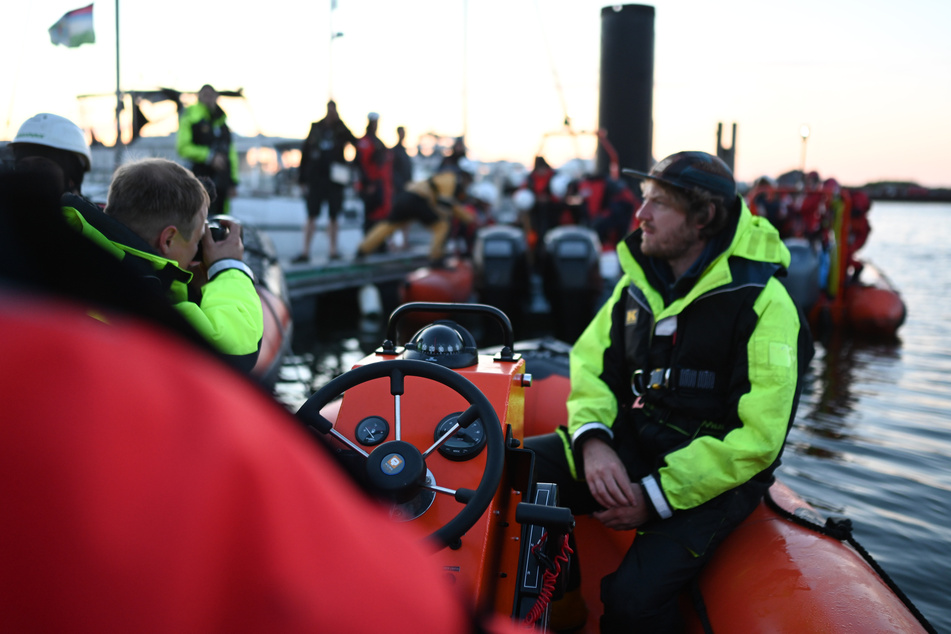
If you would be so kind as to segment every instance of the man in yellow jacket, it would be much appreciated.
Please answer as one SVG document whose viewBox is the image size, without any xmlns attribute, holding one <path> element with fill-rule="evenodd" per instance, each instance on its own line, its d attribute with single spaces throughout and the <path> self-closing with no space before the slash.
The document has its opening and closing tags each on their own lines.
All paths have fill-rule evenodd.
<svg viewBox="0 0 951 634">
<path fill-rule="evenodd" d="M 176 144 L 179 155 L 191 163 L 191 168 L 196 176 L 209 178 L 215 185 L 216 195 L 208 215 L 217 215 L 229 212 L 229 202 L 238 183 L 239 167 L 237 152 L 233 142 L 232 134 L 227 123 L 227 116 L 218 103 L 219 92 L 207 83 L 198 92 L 198 102 L 186 108 L 180 118 Z"/>
<path fill-rule="evenodd" d="M 209 197 L 201 182 L 184 167 L 164 159 L 147 159 L 123 165 L 115 172 L 105 213 L 80 197 L 68 194 L 63 197 L 63 210 L 68 222 L 85 236 L 135 269 L 145 283 L 153 283 L 198 332 L 239 369 L 250 371 L 255 365 L 263 334 L 263 312 L 250 269 L 243 261 L 243 247 L 238 223 L 224 219 L 219 222 L 228 231 L 221 241 L 215 241 L 210 231 L 206 231 Z M 200 284 L 191 283 L 195 276 Z"/>
<path fill-rule="evenodd" d="M 637 213 L 639 228 L 616 247 L 624 274 L 611 296 L 573 346 L 570 357 L 571 391 L 567 401 L 568 425 L 556 433 L 526 439 L 525 447 L 535 451 L 537 481 L 558 483 L 562 502 L 576 513 L 590 513 L 608 528 L 638 532 L 618 570 L 601 580 L 602 632 L 676 632 L 682 630 L 677 597 L 722 541 L 755 508 L 772 482 L 794 414 L 813 347 L 808 326 L 778 278 L 790 264 L 790 254 L 767 219 L 753 216 L 737 192 L 733 174 L 722 160 L 702 152 L 680 152 L 661 161 L 648 173 L 624 171 L 643 180 L 644 203 Z"/>
<path fill-rule="evenodd" d="M 83 131 L 67 118 L 43 112 L 24 122 L 12 144 L 18 172 L 44 174 L 55 191 L 50 194 L 61 198 L 61 209 L 69 225 L 125 264 L 147 287 L 154 287 L 154 296 L 164 296 L 184 319 L 234 366 L 248 372 L 255 366 L 263 334 L 263 311 L 250 268 L 243 262 L 244 249 L 238 224 L 226 219 L 220 221 L 228 233 L 218 242 L 206 229 L 210 197 L 203 184 L 184 167 L 164 159 L 148 159 L 123 165 L 115 172 L 109 193 L 106 213 L 79 194 L 84 174 L 90 170 L 91 156 Z M 197 257 L 200 243 L 203 253 Z"/>
</svg>

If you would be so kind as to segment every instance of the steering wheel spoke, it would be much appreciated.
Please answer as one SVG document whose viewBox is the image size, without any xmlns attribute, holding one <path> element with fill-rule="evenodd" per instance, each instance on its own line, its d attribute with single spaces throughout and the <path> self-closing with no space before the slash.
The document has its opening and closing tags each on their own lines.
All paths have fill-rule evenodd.
<svg viewBox="0 0 951 634">
<path fill-rule="evenodd" d="M 328 433 L 360 454 L 365 458 L 369 458 L 369 454 L 366 451 L 335 429 L 331 428 Z"/>
<path fill-rule="evenodd" d="M 457 492 L 456 490 L 443 487 L 433 484 L 428 484 L 423 487 L 424 488 L 437 493 L 448 495 L 455 497 Z"/>
<path fill-rule="evenodd" d="M 458 421 L 438 439 L 423 453 L 423 457 L 427 458 L 432 452 L 436 450 L 457 433 L 461 426 Z"/>
</svg>

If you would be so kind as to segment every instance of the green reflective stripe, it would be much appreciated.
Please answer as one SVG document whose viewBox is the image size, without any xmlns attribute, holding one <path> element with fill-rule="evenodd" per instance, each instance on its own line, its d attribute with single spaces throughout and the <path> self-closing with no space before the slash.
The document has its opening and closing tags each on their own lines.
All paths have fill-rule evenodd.
<svg viewBox="0 0 951 634">
<path fill-rule="evenodd" d="M 568 466 L 572 477 L 576 480 L 584 479 L 579 476 L 575 461 L 570 439 L 565 429 L 560 426 L 556 431 L 556 433 L 562 441 Z"/>
<path fill-rule="evenodd" d="M 247 275 L 236 269 L 224 271 L 202 287 L 201 305 L 188 301 L 188 283 L 192 277 L 191 273 L 182 269 L 173 261 L 156 254 L 143 251 L 110 240 L 86 221 L 78 210 L 68 207 L 62 207 L 64 216 L 69 224 L 93 242 L 121 260 L 131 256 L 147 261 L 156 271 L 165 271 L 169 267 L 168 275 L 161 276 L 167 284 L 165 293 L 169 300 L 197 331 L 215 346 L 222 353 L 234 356 L 243 356 L 256 353 L 263 337 L 263 311 L 261 302 L 253 283 Z"/>
<path fill-rule="evenodd" d="M 797 342 L 800 326 L 795 306 L 777 279 L 771 278 L 753 306 L 758 319 L 754 332 L 747 343 L 748 371 L 750 390 L 739 399 L 738 414 L 741 425 L 720 440 L 711 436 L 699 437 L 683 448 L 666 455 L 666 465 L 659 470 L 662 489 L 674 509 L 692 508 L 726 491 L 742 484 L 771 465 L 780 452 L 788 430 L 798 375 Z"/>
<path fill-rule="evenodd" d="M 192 126 L 210 114 L 207 108 L 199 102 L 186 108 L 180 119 L 178 131 L 176 137 L 176 148 L 179 155 L 188 160 L 199 163 L 203 163 L 207 161 L 210 151 L 209 147 L 194 144 Z"/>
<path fill-rule="evenodd" d="M 572 347 L 569 358 L 571 383 L 571 389 L 567 402 L 569 433 L 573 435 L 576 430 L 583 425 L 593 421 L 601 422 L 610 428 L 618 414 L 618 403 L 610 388 L 601 378 L 604 371 L 605 351 L 613 345 L 623 345 L 623 342 L 615 342 L 611 340 L 612 308 L 627 287 L 628 282 L 625 275 L 616 285 L 611 297 L 601 308 Z"/>
<path fill-rule="evenodd" d="M 200 306 L 191 302 L 178 302 L 176 307 L 196 329 L 219 350 L 230 355 L 240 356 L 255 353 L 263 336 L 263 311 L 260 299 L 252 282 L 242 271 L 231 269 L 222 272 L 202 287 L 202 297 Z"/>
<path fill-rule="evenodd" d="M 652 312 L 655 316 L 655 320 L 660 320 L 665 310 L 663 297 L 648 281 L 644 272 L 639 263 L 635 260 L 625 242 L 618 243 L 617 251 L 620 263 L 625 274 L 622 280 L 625 284 L 625 290 L 630 283 L 636 285 L 645 296 Z"/>
<path fill-rule="evenodd" d="M 69 207 L 63 207 L 62 210 L 64 217 L 69 225 L 91 241 L 120 260 L 123 259 L 125 252 L 117 245 L 112 242 L 96 229 L 89 224 L 75 208 Z"/>
</svg>

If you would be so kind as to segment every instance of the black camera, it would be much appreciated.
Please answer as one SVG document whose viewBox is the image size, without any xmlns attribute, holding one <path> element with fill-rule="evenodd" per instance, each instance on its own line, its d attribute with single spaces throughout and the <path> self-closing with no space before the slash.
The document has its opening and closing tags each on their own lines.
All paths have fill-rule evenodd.
<svg viewBox="0 0 951 634">
<path fill-rule="evenodd" d="M 222 225 L 217 218 L 207 220 L 207 231 L 209 231 L 214 242 L 218 242 L 224 240 L 229 233 L 228 227 Z M 203 246 L 201 241 L 199 241 L 197 251 L 194 260 L 200 262 L 203 260 Z"/>
<path fill-rule="evenodd" d="M 225 226 L 224 226 L 216 219 L 208 220 L 208 229 L 214 242 L 218 242 L 224 240 L 227 236 L 230 230 Z"/>
</svg>

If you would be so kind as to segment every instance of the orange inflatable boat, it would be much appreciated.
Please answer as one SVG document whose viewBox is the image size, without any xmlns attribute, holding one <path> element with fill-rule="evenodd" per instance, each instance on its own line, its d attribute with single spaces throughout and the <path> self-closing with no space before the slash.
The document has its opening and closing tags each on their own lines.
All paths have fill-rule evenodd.
<svg viewBox="0 0 951 634">
<path fill-rule="evenodd" d="M 582 590 L 590 612 L 581 632 L 596 632 L 600 613 L 599 584 L 602 576 L 614 570 L 632 540 L 632 533 L 608 530 L 591 517 L 577 516 L 555 505 L 553 485 L 532 482 L 532 453 L 521 447 L 524 436 L 549 432 L 565 421 L 568 384 L 566 344 L 546 341 L 515 346 L 509 321 L 500 310 L 483 305 L 418 303 L 401 306 L 393 313 L 381 348 L 314 394 L 297 412 L 303 424 L 330 443 L 358 480 L 389 506 L 392 519 L 417 525 L 443 563 L 447 578 L 470 597 L 473 607 L 508 616 L 525 628 L 546 631 L 567 533 L 572 530 L 585 561 Z M 778 481 L 765 502 L 725 541 L 698 579 L 703 602 L 684 597 L 682 604 L 691 632 L 743 632 L 920 632 L 935 631 L 840 524 L 825 526 L 819 514 Z M 494 351 L 479 351 L 471 334 L 452 320 L 437 320 L 403 343 L 396 342 L 397 323 L 408 314 L 482 314 L 502 327 L 504 343 Z"/>
</svg>

